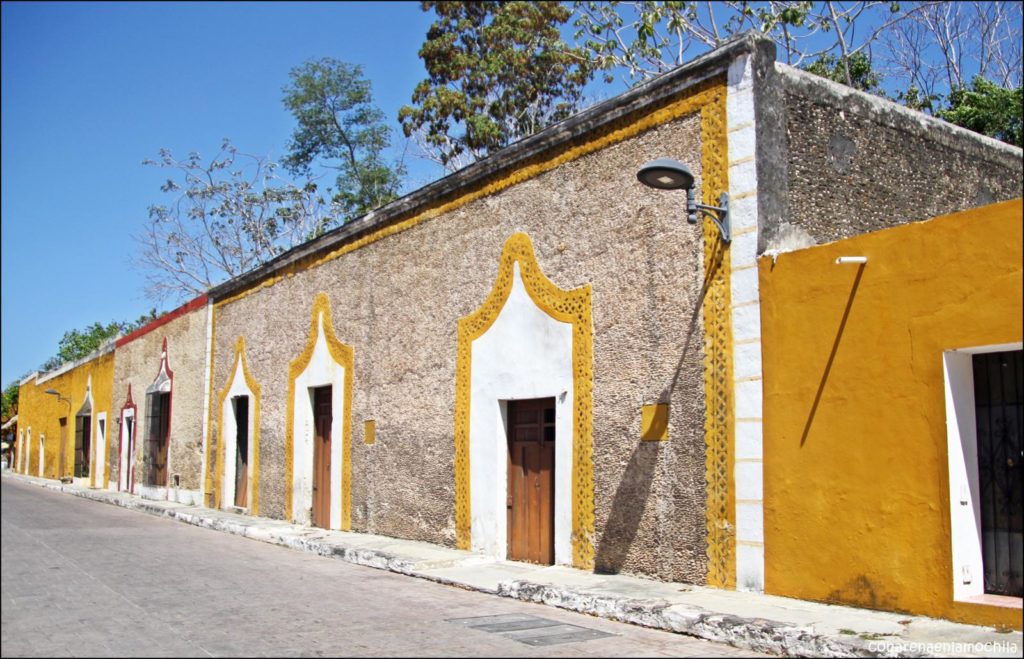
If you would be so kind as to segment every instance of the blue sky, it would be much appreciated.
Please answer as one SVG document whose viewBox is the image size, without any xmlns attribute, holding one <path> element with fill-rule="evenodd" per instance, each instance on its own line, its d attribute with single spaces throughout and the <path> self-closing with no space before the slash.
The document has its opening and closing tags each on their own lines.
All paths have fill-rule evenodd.
<svg viewBox="0 0 1024 659">
<path fill-rule="evenodd" d="M 242 151 L 282 159 L 295 122 L 280 101 L 290 70 L 310 58 L 331 57 L 362 66 L 373 87 L 375 99 L 394 131 L 394 156 L 405 147 L 396 116 L 426 72 L 417 54 L 434 14 L 421 11 L 418 2 L 182 2 L 166 3 L 8 2 L 2 2 L 2 76 L 2 175 L 0 179 L 0 327 L 1 387 L 35 369 L 55 352 L 64 332 L 99 322 L 133 320 L 155 305 L 143 295 L 144 276 L 129 264 L 137 243 L 130 237 L 144 225 L 149 205 L 166 201 L 159 189 L 168 172 L 140 164 L 165 147 L 181 158 L 192 150 L 212 158 L 226 136 Z M 411 192 L 444 174 L 432 162 L 407 156 L 408 173 L 402 192 Z M 610 97 L 626 88 L 619 77 L 611 86 L 596 81 L 587 88 L 587 103 Z"/>
<path fill-rule="evenodd" d="M 417 54 L 432 18 L 415 3 L 3 3 L 2 8 L 2 274 L 2 379 L 3 386 L 32 370 L 55 353 L 63 332 L 99 321 L 134 319 L 154 305 L 143 296 L 141 275 L 128 265 L 135 243 L 129 236 L 145 221 L 148 205 L 161 201 L 160 185 L 167 173 L 140 164 L 166 146 L 181 157 L 193 149 L 211 157 L 226 136 L 242 150 L 281 158 L 294 124 L 280 100 L 289 70 L 309 58 L 329 56 L 362 66 L 374 86 L 375 101 L 398 133 L 397 112 L 426 73 Z M 408 189 L 416 189 L 441 173 L 427 161 L 411 160 Z"/>
</svg>

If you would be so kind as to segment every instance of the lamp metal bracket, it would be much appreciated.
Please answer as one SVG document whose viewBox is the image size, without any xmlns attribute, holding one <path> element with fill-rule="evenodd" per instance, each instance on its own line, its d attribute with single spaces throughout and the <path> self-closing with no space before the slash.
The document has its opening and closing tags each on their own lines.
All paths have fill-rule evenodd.
<svg viewBox="0 0 1024 659">
<path fill-rule="evenodd" d="M 690 187 L 687 191 L 687 199 L 688 223 L 697 224 L 697 210 L 710 217 L 720 231 L 722 241 L 727 244 L 731 242 L 730 220 L 728 211 L 729 197 L 728 193 L 724 192 L 719 197 L 719 207 L 696 203 L 694 190 Z"/>
</svg>

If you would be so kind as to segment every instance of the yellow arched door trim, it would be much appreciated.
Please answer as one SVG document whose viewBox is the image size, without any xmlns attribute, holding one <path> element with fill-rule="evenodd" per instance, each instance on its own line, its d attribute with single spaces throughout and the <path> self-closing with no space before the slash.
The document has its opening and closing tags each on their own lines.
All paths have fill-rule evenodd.
<svg viewBox="0 0 1024 659">
<path fill-rule="evenodd" d="M 249 451 L 252 462 L 252 476 L 250 486 L 250 501 L 249 510 L 251 515 L 255 516 L 259 514 L 259 479 L 260 469 L 259 454 L 260 418 L 260 403 L 261 395 L 260 386 L 250 373 L 245 355 L 245 342 L 243 337 L 239 336 L 236 341 L 234 355 L 228 381 L 218 394 L 217 407 L 219 418 L 217 432 L 217 481 L 214 490 L 214 506 L 219 509 L 222 504 L 221 499 L 223 488 L 225 465 L 224 411 L 224 404 L 233 384 L 240 363 L 244 380 L 254 399 L 253 404 L 252 423 L 253 429 Z"/>
<path fill-rule="evenodd" d="M 524 233 L 516 233 L 506 241 L 499 262 L 498 274 L 490 293 L 480 308 L 458 321 L 455 422 L 455 477 L 457 546 L 462 549 L 471 549 L 469 423 L 472 343 L 489 329 L 497 319 L 511 291 L 516 262 L 528 295 L 538 307 L 555 320 L 571 324 L 573 328 L 572 360 L 574 397 L 572 488 L 572 543 L 574 568 L 592 569 L 594 562 L 594 496 L 592 442 L 593 334 L 591 286 L 587 285 L 565 292 L 546 277 L 537 262 L 530 238 Z"/>
<path fill-rule="evenodd" d="M 322 318 L 322 325 L 329 353 L 334 361 L 344 368 L 344 410 L 342 422 L 342 459 L 341 530 L 351 530 L 351 431 L 354 351 L 352 347 L 341 342 L 334 333 L 329 298 L 325 292 L 320 292 L 315 297 L 312 308 L 309 334 L 303 352 L 289 364 L 285 438 L 285 519 L 294 520 L 293 500 L 294 478 L 294 452 L 295 381 L 310 365 L 319 332 L 318 324 Z"/>
</svg>

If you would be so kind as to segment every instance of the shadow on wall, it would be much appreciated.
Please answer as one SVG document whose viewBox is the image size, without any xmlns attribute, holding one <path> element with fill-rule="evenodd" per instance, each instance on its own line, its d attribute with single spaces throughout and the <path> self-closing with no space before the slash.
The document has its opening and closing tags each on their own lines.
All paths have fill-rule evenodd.
<svg viewBox="0 0 1024 659">
<path fill-rule="evenodd" d="M 628 553 L 634 541 L 650 492 L 654 473 L 662 446 L 662 442 L 640 442 L 634 451 L 620 480 L 619 486 L 614 496 L 608 519 L 595 556 L 595 573 L 618 573 L 624 564 Z"/>
<path fill-rule="evenodd" d="M 598 573 L 620 573 L 638 531 L 639 525 L 650 494 L 653 477 L 662 448 L 662 442 L 641 442 L 636 447 L 622 476 L 613 499 L 608 519 L 596 551 L 594 571 Z M 668 404 L 678 384 L 680 374 L 690 349 L 698 318 L 702 310 L 708 290 L 719 268 L 723 264 L 724 244 L 718 243 L 689 321 L 686 338 L 670 384 L 660 394 L 658 402 Z"/>
<path fill-rule="evenodd" d="M 840 324 L 829 356 L 803 431 L 799 445 L 803 447 L 808 437 L 824 390 L 837 353 L 839 345 L 845 329 L 853 303 L 865 269 L 865 264 L 860 264 L 858 268 Z"/>
<path fill-rule="evenodd" d="M 720 241 L 711 259 L 711 265 L 706 274 L 697 301 L 690 317 L 685 341 L 670 384 L 662 392 L 657 403 L 669 404 L 677 386 L 680 373 L 690 348 L 695 328 L 697 327 L 697 321 L 705 302 L 707 293 L 716 273 L 723 263 L 724 253 L 724 246 Z"/>
</svg>

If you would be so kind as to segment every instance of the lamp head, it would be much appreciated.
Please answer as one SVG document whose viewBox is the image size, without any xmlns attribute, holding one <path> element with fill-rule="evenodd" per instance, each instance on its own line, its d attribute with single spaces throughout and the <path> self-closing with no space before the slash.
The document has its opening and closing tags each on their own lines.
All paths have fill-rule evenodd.
<svg viewBox="0 0 1024 659">
<path fill-rule="evenodd" d="M 660 158 L 644 164 L 637 173 L 637 177 L 640 182 L 650 187 L 669 190 L 692 189 L 695 180 L 693 175 L 685 165 L 675 160 L 667 158 Z"/>
<path fill-rule="evenodd" d="M 45 391 L 44 393 L 52 395 L 60 396 L 61 394 L 57 391 L 51 388 L 46 390 Z"/>
</svg>

